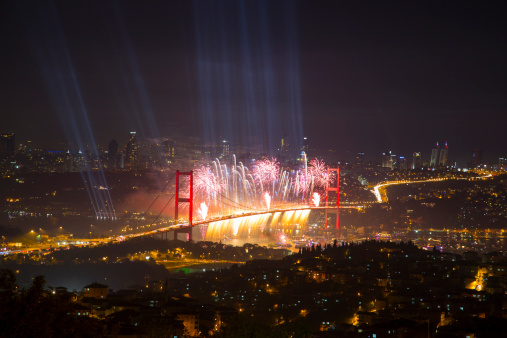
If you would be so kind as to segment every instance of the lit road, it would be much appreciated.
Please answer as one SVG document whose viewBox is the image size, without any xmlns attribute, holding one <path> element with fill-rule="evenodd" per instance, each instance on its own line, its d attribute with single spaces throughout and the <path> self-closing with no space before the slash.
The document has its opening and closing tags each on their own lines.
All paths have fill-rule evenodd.
<svg viewBox="0 0 507 338">
<path fill-rule="evenodd" d="M 33 245 L 32 247 L 15 250 L 3 251 L 2 254 L 11 254 L 37 252 L 38 251 L 43 252 L 53 248 L 83 247 L 121 241 L 131 238 L 145 236 L 151 236 L 179 230 L 188 230 L 190 227 L 188 222 L 176 224 L 147 231 L 143 231 L 125 235 L 117 236 L 113 236 L 102 238 L 92 238 L 74 239 L 70 241 L 64 241 L 61 243 L 50 243 Z M 255 216 L 264 214 L 302 210 L 315 210 L 336 209 L 336 207 L 328 207 L 322 206 L 316 207 L 312 207 L 308 205 L 292 205 L 290 206 L 280 206 L 269 209 L 259 210 L 252 210 L 225 215 L 211 217 L 204 220 L 193 222 L 192 227 L 225 220 L 244 217 Z M 360 209 L 364 208 L 364 204 L 356 204 L 348 203 L 345 205 L 340 205 L 339 209 Z"/>
<path fill-rule="evenodd" d="M 183 258 L 185 259 L 173 260 L 156 260 L 157 263 L 164 265 L 167 269 L 172 270 L 176 270 L 184 268 L 191 268 L 192 266 L 196 266 L 210 264 L 245 264 L 245 262 L 232 261 L 226 260 L 219 260 L 197 259 L 191 259 Z"/>
<path fill-rule="evenodd" d="M 407 184 L 412 184 L 425 183 L 445 181 L 454 180 L 472 180 L 492 178 L 494 176 L 491 174 L 487 174 L 485 175 L 472 178 L 447 178 L 449 177 L 443 178 L 435 178 L 423 180 L 403 180 L 384 182 L 377 185 L 373 188 L 373 192 L 376 198 L 378 203 L 388 202 L 386 188 L 394 185 Z"/>
</svg>

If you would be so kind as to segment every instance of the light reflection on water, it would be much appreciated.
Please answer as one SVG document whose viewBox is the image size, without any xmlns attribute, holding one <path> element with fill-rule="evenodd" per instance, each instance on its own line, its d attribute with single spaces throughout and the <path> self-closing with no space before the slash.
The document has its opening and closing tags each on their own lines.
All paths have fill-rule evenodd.
<svg viewBox="0 0 507 338">
<path fill-rule="evenodd" d="M 300 235 L 306 228 L 310 210 L 294 210 L 296 211 L 277 212 L 269 214 L 254 215 L 219 221 L 209 223 L 205 237 L 205 241 L 212 241 L 229 240 L 227 241 L 239 240 L 243 241 L 253 240 L 257 243 L 268 235 L 272 236 L 281 233 L 292 235 Z"/>
</svg>

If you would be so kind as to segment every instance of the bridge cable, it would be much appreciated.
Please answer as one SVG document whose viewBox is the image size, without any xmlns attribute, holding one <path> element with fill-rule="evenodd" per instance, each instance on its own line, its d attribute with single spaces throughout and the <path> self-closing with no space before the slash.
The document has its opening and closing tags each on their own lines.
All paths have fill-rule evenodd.
<svg viewBox="0 0 507 338">
<path fill-rule="evenodd" d="M 173 194 L 171 198 L 168 201 L 164 207 L 160 212 L 155 219 L 152 224 L 154 224 L 159 218 L 167 206 L 168 206 L 171 201 L 175 196 L 175 194 Z"/>
<path fill-rule="evenodd" d="M 143 217 L 154 204 L 169 184 L 176 174 L 177 173 L 174 173 L 171 178 L 170 178 L 162 189 L 157 196 L 153 201 L 148 208 L 143 214 Z"/>
<path fill-rule="evenodd" d="M 161 210 L 159 214 L 157 216 L 152 224 L 154 224 L 159 218 L 165 209 L 169 204 L 175 196 L 177 194 L 175 193 L 174 193 L 165 205 Z M 179 190 L 179 186 L 180 186 L 181 186 L 182 182 L 179 182 L 179 185 L 176 189 Z M 178 220 L 173 220 L 176 221 Z M 173 176 L 174 178 L 174 175 Z"/>
<path fill-rule="evenodd" d="M 165 190 L 176 174 L 177 173 L 174 173 L 161 190 L 147 209 L 145 210 L 140 218 L 137 218 L 136 224 L 133 226 L 136 227 L 140 224 L 139 223 L 140 219 L 145 217 L 146 214 L 151 208 L 155 203 L 161 195 L 164 190 Z M 174 198 L 174 195 L 173 196 Z M 167 207 L 167 204 L 166 205 Z M 164 208 L 165 210 L 165 207 Z"/>
</svg>

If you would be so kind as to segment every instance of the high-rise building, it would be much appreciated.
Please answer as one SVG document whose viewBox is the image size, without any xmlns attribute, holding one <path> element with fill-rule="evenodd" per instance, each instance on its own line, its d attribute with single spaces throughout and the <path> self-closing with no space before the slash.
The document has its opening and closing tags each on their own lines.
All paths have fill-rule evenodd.
<svg viewBox="0 0 507 338">
<path fill-rule="evenodd" d="M 391 151 L 387 152 L 384 152 L 382 156 L 382 167 L 385 168 L 389 168 L 393 169 L 393 164 Z"/>
<path fill-rule="evenodd" d="M 117 168 L 124 169 L 125 167 L 125 153 L 122 151 L 117 153 L 116 158 Z"/>
<path fill-rule="evenodd" d="M 126 162 L 129 167 L 137 167 L 139 163 L 139 147 L 140 149 L 139 143 L 136 137 L 136 132 L 130 132 L 130 138 L 127 144 L 126 149 Z"/>
<path fill-rule="evenodd" d="M 301 151 L 303 151 L 307 154 L 308 154 L 309 148 L 308 142 L 308 138 L 306 137 L 307 136 L 303 137 L 303 143 Z"/>
<path fill-rule="evenodd" d="M 440 150 L 439 159 L 439 163 L 438 163 L 440 167 L 446 167 L 448 163 L 448 149 L 447 140 L 445 143 L 445 147 L 441 149 Z"/>
<path fill-rule="evenodd" d="M 472 160 L 473 167 L 477 167 L 482 164 L 483 164 L 483 153 L 481 149 L 475 149 L 473 153 L 473 162 Z"/>
<path fill-rule="evenodd" d="M 400 171 L 401 170 L 407 170 L 408 168 L 408 162 L 406 158 L 402 156 L 401 155 L 398 159 L 397 165 Z"/>
<path fill-rule="evenodd" d="M 357 154 L 356 163 L 359 164 L 364 164 L 365 162 L 365 153 L 363 152 L 361 152 Z"/>
<path fill-rule="evenodd" d="M 221 157 L 225 158 L 225 157 L 229 156 L 230 152 L 230 143 L 229 141 L 224 139 L 224 140 L 221 141 L 220 146 L 220 153 Z"/>
<path fill-rule="evenodd" d="M 280 150 L 279 148 L 280 155 L 279 153 L 280 161 L 282 161 L 283 162 L 288 160 L 289 158 L 289 144 L 288 137 L 284 136 L 286 137 L 281 138 L 280 143 Z"/>
<path fill-rule="evenodd" d="M 412 170 L 421 169 L 422 165 L 422 160 L 421 153 L 419 152 L 415 152 L 413 153 L 412 164 Z"/>
<path fill-rule="evenodd" d="M 176 144 L 175 140 L 169 140 L 167 139 L 162 142 L 162 153 L 163 157 L 167 163 L 171 163 L 175 160 L 176 152 Z"/>
<path fill-rule="evenodd" d="M 75 171 L 74 164 L 74 158 L 70 151 L 71 150 L 68 150 L 65 155 L 66 165 L 67 166 L 66 170 L 67 172 L 71 172 Z"/>
<path fill-rule="evenodd" d="M 430 161 L 430 167 L 434 168 L 438 165 L 439 155 L 439 145 L 437 141 L 436 148 L 432 149 Z"/>
<path fill-rule="evenodd" d="M 4 134 L 0 134 L 0 155 L 5 156 L 9 156 L 14 154 L 15 146 L 15 134 L 13 133 L 2 133 Z"/>
<path fill-rule="evenodd" d="M 111 140 L 108 145 L 108 165 L 110 169 L 115 169 L 116 167 L 116 157 L 118 150 L 118 145 L 117 141 L 113 140 Z"/>
</svg>

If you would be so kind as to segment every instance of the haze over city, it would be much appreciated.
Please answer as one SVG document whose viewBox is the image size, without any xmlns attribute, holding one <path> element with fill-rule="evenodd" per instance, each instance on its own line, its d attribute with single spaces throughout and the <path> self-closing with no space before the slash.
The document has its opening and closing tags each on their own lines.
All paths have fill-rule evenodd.
<svg viewBox="0 0 507 338">
<path fill-rule="evenodd" d="M 273 149 L 284 135 L 298 140 L 306 135 L 315 148 L 332 148 L 346 161 L 357 152 L 365 152 L 370 159 L 386 150 L 405 156 L 417 151 L 427 152 L 437 141 L 448 141 L 454 152 L 454 160 L 465 165 L 475 149 L 482 149 L 488 161 L 501 157 L 507 141 L 503 127 L 506 123 L 505 70 L 506 44 L 503 34 L 505 27 L 500 3 L 425 4 L 347 4 L 325 1 L 314 4 L 307 2 L 246 2 L 226 1 L 219 4 L 183 1 L 142 4 L 135 2 L 78 2 L 7 2 L 2 15 L 3 52 L 2 103 L 2 131 L 16 132 L 19 142 L 31 141 L 56 149 L 55 140 L 76 142 L 73 128 L 78 128 L 83 142 L 105 144 L 112 139 L 120 141 L 132 130 L 147 138 L 193 135 L 207 144 L 223 137 L 236 144 L 249 142 L 248 137 Z"/>
</svg>

